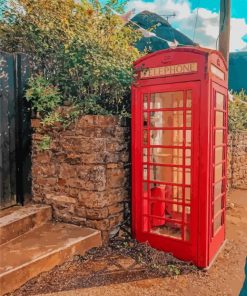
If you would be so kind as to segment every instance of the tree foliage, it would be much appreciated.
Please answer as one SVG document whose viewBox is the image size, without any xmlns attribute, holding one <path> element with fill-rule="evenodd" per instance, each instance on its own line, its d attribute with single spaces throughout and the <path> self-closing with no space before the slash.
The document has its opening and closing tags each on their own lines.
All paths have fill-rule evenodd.
<svg viewBox="0 0 247 296">
<path fill-rule="evenodd" d="M 0 49 L 10 52 L 22 52 L 30 55 L 33 76 L 43 76 L 49 83 L 58 88 L 64 100 L 68 100 L 81 104 L 87 113 L 108 113 L 119 114 L 129 108 L 128 96 L 131 83 L 133 78 L 132 63 L 140 55 L 133 45 L 140 36 L 134 29 L 124 25 L 119 17 L 112 13 L 109 6 L 120 12 L 123 10 L 123 6 L 115 2 L 109 2 L 107 6 L 101 6 L 98 1 L 50 0 L 10 0 L 8 7 L 0 21 Z"/>
<path fill-rule="evenodd" d="M 239 130 L 246 130 L 247 128 L 247 95 L 246 93 L 243 89 L 241 92 L 233 94 L 233 101 L 229 101 L 229 114 L 228 121 L 229 129 L 230 131 Z"/>
</svg>

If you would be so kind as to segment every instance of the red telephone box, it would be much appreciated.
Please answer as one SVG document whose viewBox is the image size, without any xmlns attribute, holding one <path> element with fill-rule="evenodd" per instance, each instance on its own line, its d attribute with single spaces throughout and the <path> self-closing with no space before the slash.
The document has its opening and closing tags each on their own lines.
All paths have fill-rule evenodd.
<svg viewBox="0 0 247 296">
<path fill-rule="evenodd" d="M 171 253 L 182 260 L 191 261 L 199 267 L 208 267 L 215 257 L 225 240 L 226 173 L 227 143 L 227 124 L 228 76 L 226 63 L 218 51 L 194 47 L 180 47 L 176 49 L 161 50 L 145 56 L 136 61 L 135 68 L 137 79 L 132 87 L 132 192 L 133 232 L 136 239 L 142 242 L 148 241 L 152 247 Z"/>
</svg>

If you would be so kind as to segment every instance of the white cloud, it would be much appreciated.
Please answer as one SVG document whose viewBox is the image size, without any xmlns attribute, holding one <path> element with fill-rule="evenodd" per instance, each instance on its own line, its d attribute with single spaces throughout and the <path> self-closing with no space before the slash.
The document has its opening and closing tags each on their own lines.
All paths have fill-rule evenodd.
<svg viewBox="0 0 247 296">
<path fill-rule="evenodd" d="M 188 0 L 155 0 L 152 2 L 145 2 L 142 0 L 131 0 L 128 4 L 128 9 L 136 8 L 136 13 L 146 10 L 162 15 L 166 15 L 175 12 L 176 16 L 174 19 L 170 19 L 171 24 L 192 39 L 193 37 L 194 28 L 197 10 L 196 9 L 192 10 Z M 197 25 L 195 35 L 195 42 L 196 42 L 203 46 L 216 49 L 216 43 L 219 33 L 219 14 L 203 8 L 199 8 L 198 14 Z M 231 18 L 231 30 L 230 51 L 237 51 L 246 49 L 247 43 L 242 39 L 247 32 L 247 24 L 244 18 Z"/>
</svg>

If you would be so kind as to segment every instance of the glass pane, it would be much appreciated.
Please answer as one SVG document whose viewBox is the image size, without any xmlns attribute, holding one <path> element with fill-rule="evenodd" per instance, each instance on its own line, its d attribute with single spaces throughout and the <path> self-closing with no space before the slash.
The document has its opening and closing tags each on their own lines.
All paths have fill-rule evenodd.
<svg viewBox="0 0 247 296">
<path fill-rule="evenodd" d="M 148 95 L 146 94 L 144 94 L 143 101 L 143 109 L 147 109 L 148 107 Z"/>
<path fill-rule="evenodd" d="M 187 92 L 187 97 L 186 106 L 187 108 L 191 108 L 192 106 L 192 92 L 193 91 L 189 90 Z"/>
<path fill-rule="evenodd" d="M 182 239 L 182 236 L 181 225 L 177 223 L 173 222 L 168 222 L 162 221 L 163 223 L 161 224 L 161 220 L 157 219 L 156 219 L 151 222 L 151 226 L 153 223 L 153 226 L 151 230 L 152 233 L 160 235 L 177 239 Z M 158 225 L 159 223 L 160 225 Z"/>
<path fill-rule="evenodd" d="M 182 165 L 183 163 L 183 151 L 182 149 L 164 148 L 151 148 L 151 157 L 150 161 L 156 163 L 167 164 L 171 164 Z"/>
<path fill-rule="evenodd" d="M 183 144 L 183 131 L 181 130 L 150 130 L 150 144 L 152 145 L 171 146 L 182 146 Z"/>
<path fill-rule="evenodd" d="M 188 206 L 186 206 L 185 209 L 185 223 L 189 223 L 190 222 L 191 208 Z"/>
<path fill-rule="evenodd" d="M 181 197 L 183 196 L 182 187 L 178 186 L 161 184 L 150 183 L 150 189 L 151 193 L 150 195 L 152 199 L 163 200 L 164 202 L 164 200 L 168 202 L 182 202 L 183 198 Z"/>
<path fill-rule="evenodd" d="M 145 130 L 143 132 L 143 142 L 144 146 L 147 146 L 148 144 L 148 132 L 149 131 Z"/>
<path fill-rule="evenodd" d="M 190 149 L 186 149 L 185 160 L 185 165 L 191 165 L 191 150 Z"/>
<path fill-rule="evenodd" d="M 143 126 L 146 127 L 148 126 L 148 114 L 149 113 L 145 112 L 143 114 Z"/>
<path fill-rule="evenodd" d="M 222 162 L 223 159 L 224 161 L 224 156 L 223 151 L 224 153 L 224 148 L 222 147 L 217 147 L 219 148 L 215 148 L 215 164 Z"/>
<path fill-rule="evenodd" d="M 214 205 L 214 215 L 215 215 L 223 208 L 222 197 L 219 197 L 215 200 Z"/>
<path fill-rule="evenodd" d="M 145 148 L 143 150 L 143 162 L 147 162 L 148 160 L 148 156 L 147 158 L 148 154 L 148 150 L 149 149 Z"/>
<path fill-rule="evenodd" d="M 155 166 L 150 166 L 150 178 L 151 180 L 160 182 L 169 183 L 182 184 L 183 180 L 183 170 L 184 169 L 175 167 Z"/>
<path fill-rule="evenodd" d="M 187 127 L 191 127 L 192 126 L 191 123 L 191 111 L 186 111 L 186 125 Z"/>
<path fill-rule="evenodd" d="M 222 223 L 222 214 L 219 214 L 214 221 L 214 225 L 213 229 L 214 235 L 220 227 Z"/>
<path fill-rule="evenodd" d="M 216 119 L 215 126 L 218 127 L 224 127 L 224 113 L 219 111 L 216 111 Z"/>
<path fill-rule="evenodd" d="M 186 130 L 186 146 L 191 146 L 191 130 Z"/>
<path fill-rule="evenodd" d="M 216 130 L 215 133 L 215 144 L 216 146 L 224 144 L 223 143 L 223 139 L 224 131 L 222 130 Z"/>
<path fill-rule="evenodd" d="M 185 184 L 187 185 L 191 185 L 191 169 L 187 168 L 185 170 Z"/>
<path fill-rule="evenodd" d="M 159 111 L 157 112 L 151 112 L 150 115 L 150 123 L 151 127 L 162 127 L 166 128 L 173 127 L 182 127 L 183 125 L 183 111 Z"/>
<path fill-rule="evenodd" d="M 144 165 L 143 168 L 143 179 L 146 180 L 147 180 L 147 165 Z"/>
<path fill-rule="evenodd" d="M 170 108 L 174 108 L 183 107 L 183 93 L 182 91 L 178 91 L 176 92 L 171 92 L 159 93 L 155 93 L 151 95 L 150 103 L 150 107 L 151 109 Z"/>
<path fill-rule="evenodd" d="M 185 187 L 185 201 L 186 203 L 190 203 L 191 199 L 191 191 L 190 187 Z"/>
<path fill-rule="evenodd" d="M 222 180 L 218 182 L 214 185 L 214 198 L 215 198 L 221 194 L 222 192 L 223 194 L 223 182 Z"/>
<path fill-rule="evenodd" d="M 216 165 L 215 168 L 215 173 L 214 182 L 215 182 L 221 179 L 223 175 L 223 168 L 222 164 L 218 164 L 220 165 Z"/>
<path fill-rule="evenodd" d="M 216 109 L 220 109 L 224 110 L 225 109 L 224 105 L 225 107 L 224 100 L 224 95 L 220 93 L 217 92 L 216 95 Z"/>
</svg>

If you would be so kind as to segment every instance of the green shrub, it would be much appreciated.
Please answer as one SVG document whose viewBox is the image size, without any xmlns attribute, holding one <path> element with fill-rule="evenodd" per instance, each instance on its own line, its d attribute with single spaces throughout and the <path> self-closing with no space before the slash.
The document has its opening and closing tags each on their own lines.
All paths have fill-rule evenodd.
<svg viewBox="0 0 247 296">
<path fill-rule="evenodd" d="M 123 24 L 119 17 L 113 14 L 109 8 L 100 5 L 98 1 L 52 0 L 48 1 L 28 0 L 9 0 L 9 8 L 0 21 L 0 46 L 2 50 L 23 52 L 29 55 L 31 63 L 31 68 L 33 75 L 41 75 L 43 79 L 58 88 L 63 99 L 72 101 L 82 107 L 82 113 L 93 114 L 125 114 L 129 112 L 130 108 L 129 100 L 130 96 L 130 87 L 133 77 L 132 64 L 140 55 L 134 44 L 141 35 L 137 31 Z M 34 107 L 36 98 L 39 102 L 35 105 L 42 108 L 41 98 L 31 85 L 31 99 Z M 113 0 L 107 4 L 119 12 L 123 11 L 123 5 Z M 50 106 L 44 97 L 49 110 L 56 106 L 58 102 L 52 95 L 52 102 Z M 47 112 L 43 108 L 41 111 Z"/>
<path fill-rule="evenodd" d="M 25 94 L 27 101 L 31 101 L 32 109 L 36 112 L 40 113 L 41 117 L 47 116 L 49 113 L 57 108 L 61 102 L 61 96 L 59 91 L 57 87 L 53 86 L 48 80 L 41 76 L 35 76 L 37 77 L 30 78 L 28 82 L 28 86 L 27 90 Z"/>
</svg>

